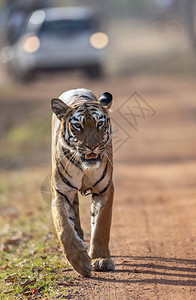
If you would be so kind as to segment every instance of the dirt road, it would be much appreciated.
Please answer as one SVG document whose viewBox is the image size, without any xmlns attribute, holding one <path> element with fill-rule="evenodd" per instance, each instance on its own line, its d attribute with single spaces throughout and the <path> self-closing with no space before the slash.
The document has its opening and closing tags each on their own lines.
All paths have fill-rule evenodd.
<svg viewBox="0 0 196 300">
<path fill-rule="evenodd" d="M 79 284 L 70 289 L 67 299 L 99 299 L 103 300 L 112 299 L 131 299 L 138 300 L 159 299 L 164 300 L 181 299 L 196 300 L 196 188 L 195 184 L 196 178 L 196 108 L 195 99 L 196 91 L 194 79 L 187 79 L 156 77 L 131 77 L 107 79 L 99 82 L 90 82 L 80 78 L 76 79 L 66 77 L 66 80 L 54 79 L 53 84 L 41 82 L 35 86 L 19 88 L 15 87 L 15 91 L 3 92 L 11 99 L 15 93 L 17 103 L 18 113 L 20 113 L 20 102 L 24 105 L 21 109 L 27 108 L 27 103 L 34 103 L 34 107 L 40 106 L 40 116 L 49 109 L 47 100 L 70 88 L 83 86 L 91 89 L 98 95 L 107 90 L 113 93 L 114 97 L 113 115 L 114 129 L 114 172 L 115 194 L 110 246 L 112 257 L 116 265 L 116 271 L 111 273 L 93 273 L 92 278 L 79 278 Z M 81 202 L 82 220 L 87 244 L 89 243 L 90 227 L 90 216 L 89 203 L 88 199 Z M 43 152 L 39 151 L 39 158 L 37 162 L 44 161 L 46 154 L 46 148 L 49 154 L 49 143 Z M 37 153 L 34 158 L 31 154 L 31 159 L 36 166 Z M 30 105 L 29 112 L 33 110 Z M 28 118 L 28 110 L 26 112 Z"/>
<path fill-rule="evenodd" d="M 196 193 L 194 185 L 193 175 L 196 169 L 196 164 L 189 163 L 180 165 L 176 163 L 162 166 L 154 165 L 129 166 L 116 164 L 117 170 L 115 177 L 116 195 L 115 200 L 111 238 L 111 253 L 116 265 L 116 272 L 107 274 L 105 273 L 93 273 L 93 278 L 89 279 L 82 279 L 77 290 L 76 299 L 196 299 L 196 281 L 195 240 L 196 224 L 195 201 Z"/>
<path fill-rule="evenodd" d="M 73 299 L 170 299 L 196 299 L 196 205 L 196 189 L 195 185 L 196 175 L 195 100 L 194 91 L 195 93 L 194 81 L 168 80 L 152 78 L 148 81 L 141 79 L 132 83 L 139 95 L 135 98 L 141 103 L 138 97 L 143 96 L 145 100 L 156 112 L 152 117 L 152 111 L 144 120 L 138 119 L 138 132 L 133 127 L 133 117 L 127 122 L 121 118 L 118 111 L 122 104 L 130 97 L 120 96 L 116 100 L 113 111 L 114 119 L 133 137 L 126 141 L 115 153 L 114 171 L 115 191 L 115 196 L 110 246 L 113 259 L 116 265 L 116 271 L 112 273 L 94 273 L 91 279 L 81 279 L 80 283 L 74 294 Z M 89 207 L 83 206 L 83 220 L 86 230 L 88 243 L 89 229 L 87 220 L 89 213 Z M 135 103 L 131 96 L 131 103 L 132 109 Z M 125 87 L 129 86 L 127 80 Z"/>
</svg>

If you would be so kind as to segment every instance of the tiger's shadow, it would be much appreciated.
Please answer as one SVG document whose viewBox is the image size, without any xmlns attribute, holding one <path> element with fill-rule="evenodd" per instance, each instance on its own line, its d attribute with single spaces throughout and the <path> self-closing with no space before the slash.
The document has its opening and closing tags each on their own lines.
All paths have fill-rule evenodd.
<svg viewBox="0 0 196 300">
<path fill-rule="evenodd" d="M 144 257 L 140 256 L 112 256 L 112 258 L 116 264 L 116 270 L 112 272 L 113 278 L 105 276 L 92 277 L 92 280 L 109 282 L 126 283 L 136 284 L 137 283 L 162 285 L 196 287 L 196 260 L 187 259 L 169 258 L 148 256 Z"/>
</svg>

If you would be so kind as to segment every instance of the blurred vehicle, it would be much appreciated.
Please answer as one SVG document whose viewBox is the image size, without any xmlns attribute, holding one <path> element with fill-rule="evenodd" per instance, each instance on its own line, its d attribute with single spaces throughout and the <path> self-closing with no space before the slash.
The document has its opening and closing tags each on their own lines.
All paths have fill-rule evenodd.
<svg viewBox="0 0 196 300">
<path fill-rule="evenodd" d="M 15 76 L 23 80 L 30 80 L 38 73 L 45 71 L 54 71 L 74 69 L 83 69 L 90 77 L 97 77 L 102 75 L 102 71 L 103 61 L 106 53 L 105 49 L 109 40 L 105 33 L 99 31 L 99 26 L 98 19 L 90 8 L 84 7 L 64 7 L 62 8 L 49 8 L 35 11 L 29 16 L 23 32 L 17 42 L 11 47 L 9 55 L 11 69 Z"/>
</svg>

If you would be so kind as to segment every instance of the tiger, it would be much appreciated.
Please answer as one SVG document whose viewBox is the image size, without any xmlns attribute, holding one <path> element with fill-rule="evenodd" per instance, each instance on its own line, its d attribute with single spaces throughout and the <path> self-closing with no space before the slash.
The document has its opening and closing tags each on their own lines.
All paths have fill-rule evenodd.
<svg viewBox="0 0 196 300">
<path fill-rule="evenodd" d="M 90 277 L 92 271 L 111 271 L 115 270 L 115 265 L 111 258 L 109 248 L 109 243 L 113 201 L 114 192 L 113 179 L 112 128 L 109 112 L 112 104 L 113 96 L 108 92 L 104 92 L 98 100 L 91 90 L 82 88 L 65 91 L 59 98 L 54 98 L 51 100 L 52 120 L 52 143 L 51 147 L 52 161 L 51 189 L 52 193 L 52 215 L 56 232 L 65 256 L 76 272 L 85 277 Z M 85 242 L 79 214 L 79 192 L 84 195 L 88 193 L 92 194 L 91 207 L 91 236 L 89 253 Z"/>
</svg>

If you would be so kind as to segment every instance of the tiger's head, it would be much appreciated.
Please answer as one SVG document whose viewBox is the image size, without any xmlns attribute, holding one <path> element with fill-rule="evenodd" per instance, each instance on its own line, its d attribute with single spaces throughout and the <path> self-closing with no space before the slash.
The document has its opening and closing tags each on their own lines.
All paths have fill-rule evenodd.
<svg viewBox="0 0 196 300">
<path fill-rule="evenodd" d="M 111 124 L 108 111 L 112 104 L 112 96 L 109 92 L 104 92 L 98 101 L 82 99 L 82 95 L 80 102 L 73 105 L 69 106 L 59 99 L 52 99 L 51 104 L 52 110 L 60 121 L 60 140 L 61 146 L 70 151 L 77 160 L 79 160 L 83 164 L 84 168 L 95 168 L 99 167 L 104 155 L 109 156 L 111 155 L 111 148 L 107 147 L 111 141 L 112 133 Z"/>
</svg>

